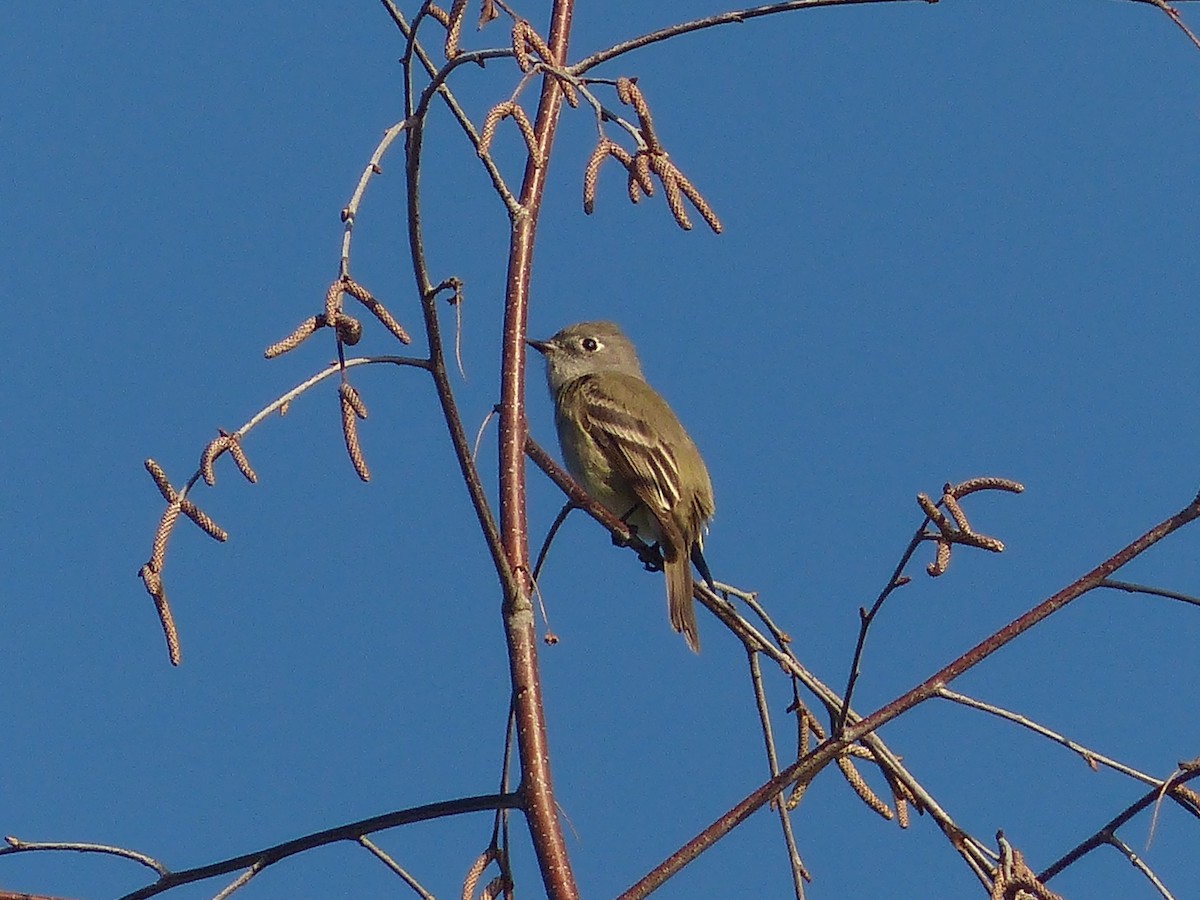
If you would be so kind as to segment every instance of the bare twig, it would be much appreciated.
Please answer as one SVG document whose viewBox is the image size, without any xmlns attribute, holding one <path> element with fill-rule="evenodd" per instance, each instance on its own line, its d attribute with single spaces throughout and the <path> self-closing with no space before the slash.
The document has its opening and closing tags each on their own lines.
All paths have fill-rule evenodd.
<svg viewBox="0 0 1200 900">
<path fill-rule="evenodd" d="M 726 597 L 733 596 L 741 600 L 749 608 L 768 630 L 780 648 L 785 647 L 793 642 L 790 634 L 782 630 L 773 620 L 763 605 L 759 602 L 757 592 L 745 591 L 733 586 L 717 581 L 714 586 Z"/>
<path fill-rule="evenodd" d="M 568 501 L 562 508 L 554 520 L 548 531 L 537 556 L 532 572 L 532 577 L 535 583 L 540 574 L 541 568 L 548 554 L 551 545 L 554 538 L 571 511 L 577 508 L 574 502 Z"/>
<path fill-rule="evenodd" d="M 520 794 L 497 794 L 463 798 L 404 809 L 317 832 L 253 852 L 192 869 L 161 873 L 161 877 L 154 883 L 125 895 L 121 900 L 144 900 L 179 886 L 254 867 L 260 870 L 281 860 L 317 847 L 341 841 L 357 841 L 364 835 L 411 823 L 501 808 L 520 808 Z"/>
<path fill-rule="evenodd" d="M 162 576 L 167 543 L 181 512 L 190 517 L 216 539 L 224 540 L 227 536 L 188 499 L 188 494 L 204 474 L 206 450 L 199 467 L 178 492 L 171 486 L 160 466 L 152 460 L 147 460 L 146 466 L 163 496 L 168 502 L 153 541 L 151 558 L 138 572 L 148 593 L 154 600 L 167 643 L 171 663 L 179 666 L 181 659 L 180 643 L 167 598 Z M 404 357 L 382 356 L 350 359 L 334 363 L 302 382 L 261 409 L 236 431 L 223 434 L 227 447 L 237 461 L 242 438 L 276 412 L 283 416 L 293 401 L 326 379 L 361 365 L 385 364 L 428 369 L 429 361 Z M 257 477 L 248 468 L 243 454 L 239 466 L 252 482 Z"/>
<path fill-rule="evenodd" d="M 388 854 L 366 836 L 362 835 L 358 839 L 358 843 L 374 855 L 399 877 L 423 900 L 435 900 L 434 895 L 428 891 L 408 872 L 402 867 Z"/>
<path fill-rule="evenodd" d="M 342 211 L 341 216 L 344 225 L 339 273 L 342 278 L 349 277 L 349 261 L 351 236 L 361 202 L 367 186 L 373 175 L 382 174 L 381 161 L 391 145 L 407 126 L 407 121 L 401 121 L 386 129 L 362 173 L 351 197 Z"/>
<path fill-rule="evenodd" d="M 1142 2 L 1154 6 L 1162 11 L 1187 37 L 1196 48 L 1200 50 L 1200 39 L 1184 22 L 1179 12 L 1164 0 L 1137 0 L 1137 2 Z"/>
<path fill-rule="evenodd" d="M 771 802 L 777 811 L 788 857 L 796 900 L 805 900 L 804 882 L 811 881 L 811 877 L 799 853 L 790 819 L 790 806 L 781 793 Z M 766 751 L 770 773 L 773 777 L 778 774 L 779 768 L 759 659 L 759 651 L 747 649 L 752 684 Z"/>
<path fill-rule="evenodd" d="M 436 76 L 439 70 L 431 58 L 416 39 L 416 34 L 392 0 L 381 0 L 400 32 L 405 36 L 409 48 L 403 59 L 406 75 L 406 109 L 412 112 L 411 83 L 411 56 L 414 52 L 429 76 Z M 479 135 L 470 119 L 453 94 L 442 80 L 435 91 L 441 97 L 476 150 L 479 144 Z M 510 215 L 516 214 L 519 205 L 490 156 L 480 156 L 481 160 L 498 195 L 504 203 Z"/>
<path fill-rule="evenodd" d="M 1044 882 L 1050 880 L 1069 866 L 1100 846 L 1111 843 L 1110 838 L 1120 828 L 1140 812 L 1157 803 L 1161 796 L 1161 789 L 1154 788 L 1128 806 L 1093 834 L 1061 857 L 1041 872 L 1038 877 Z M 1200 767 L 1193 766 L 1171 782 L 1171 791 L 1200 776 Z M 1200 816 L 1200 808 L 1192 808 L 1193 815 Z"/>
<path fill-rule="evenodd" d="M 261 863 L 255 863 L 235 879 L 223 889 L 213 896 L 213 900 L 225 900 L 235 892 L 246 884 L 262 870 L 263 866 Z"/>
<path fill-rule="evenodd" d="M 936 559 L 927 569 L 929 575 L 936 576 L 943 574 L 949 561 L 951 542 L 975 539 L 975 546 L 997 551 L 1004 547 L 998 540 L 973 533 L 958 500 L 982 490 L 997 490 L 1012 493 L 1020 493 L 1025 489 L 1017 482 L 996 476 L 984 476 L 966 480 L 955 485 L 946 482 L 941 500 L 936 504 L 924 493 L 917 494 L 918 503 L 926 515 L 918 527 L 887 582 L 869 609 L 859 608 L 860 626 L 855 649 L 835 731 L 839 733 L 844 729 L 856 684 L 861 672 L 861 663 L 868 633 L 883 605 L 896 589 L 910 583 L 910 579 L 904 572 L 921 543 L 930 538 L 925 529 L 931 522 L 939 527 Z M 943 504 L 951 511 L 957 527 L 952 527 L 938 507 Z"/>
<path fill-rule="evenodd" d="M 1200 606 L 1200 598 L 1190 595 L 1154 587 L 1111 579 L 1106 579 L 1097 586 L 1132 593 L 1138 593 L 1176 600 L 1193 605 Z"/>
<path fill-rule="evenodd" d="M 1020 725 L 1059 744 L 1076 753 L 1094 770 L 1099 765 L 1103 765 L 1144 783 L 1162 787 L 1162 781 L 1079 744 L 1021 715 L 1002 708 L 950 690 L 942 686 L 937 692 L 937 696 L 968 707 L 980 710 Z"/>
<path fill-rule="evenodd" d="M 1145 876 L 1165 900 L 1174 900 L 1174 896 L 1161 881 L 1145 861 L 1130 847 L 1116 835 L 1110 833 L 1105 836 L 1106 843 L 1112 846 L 1124 855 L 1129 862 Z"/>
<path fill-rule="evenodd" d="M 603 63 L 635 50 L 682 35 L 726 24 L 738 24 L 760 17 L 813 8 L 888 2 L 902 2 L 902 0 L 793 0 L 789 2 L 778 3 L 727 12 L 677 24 L 627 40 L 592 54 L 569 67 L 568 71 L 578 76 Z"/>
<path fill-rule="evenodd" d="M 909 709 L 937 695 L 938 690 L 1044 619 L 1063 608 L 1159 541 L 1200 517 L 1200 500 L 1199 496 L 1177 513 L 1161 522 L 1093 569 L 964 653 L 924 681 L 866 717 L 846 722 L 845 728 L 816 747 L 813 751 L 755 790 L 661 863 L 621 896 L 621 900 L 633 900 L 647 895 L 772 798 L 785 785 L 809 781 L 851 744 L 873 733 L 880 727 Z M 947 819 L 938 823 L 962 854 L 969 860 L 962 839 L 965 835 Z M 704 585 L 697 585 L 699 596 L 708 593 Z M 1200 774 L 1200 768 L 1188 776 Z"/>
<path fill-rule="evenodd" d="M 92 853 L 109 855 L 131 860 L 151 869 L 165 878 L 169 873 L 168 868 L 152 857 L 126 848 L 94 843 L 78 842 L 42 842 L 26 841 L 8 834 L 4 839 L 7 846 L 0 848 L 0 856 L 31 852 L 49 852 L 60 851 L 80 853 Z"/>
</svg>

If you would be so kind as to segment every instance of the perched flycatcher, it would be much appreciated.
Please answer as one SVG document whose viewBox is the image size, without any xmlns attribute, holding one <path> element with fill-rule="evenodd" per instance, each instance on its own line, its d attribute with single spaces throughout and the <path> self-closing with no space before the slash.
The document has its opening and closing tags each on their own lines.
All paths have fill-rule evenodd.
<svg viewBox="0 0 1200 900">
<path fill-rule="evenodd" d="M 646 542 L 656 542 L 662 555 L 671 625 L 697 653 L 699 645 L 693 601 L 693 580 L 689 557 L 711 585 L 711 579 L 701 553 L 703 532 L 714 511 L 713 487 L 700 453 L 667 403 L 645 380 L 632 342 L 611 322 L 584 322 L 564 328 L 548 340 L 527 342 L 545 357 L 548 382 L 554 403 L 557 433 L 565 465 L 573 477 L 593 498 L 634 528 Z"/>
</svg>

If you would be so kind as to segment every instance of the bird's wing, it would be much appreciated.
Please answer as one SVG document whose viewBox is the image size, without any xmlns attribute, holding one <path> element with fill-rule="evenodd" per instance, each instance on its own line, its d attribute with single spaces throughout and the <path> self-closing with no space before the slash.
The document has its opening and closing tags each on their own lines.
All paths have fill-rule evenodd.
<svg viewBox="0 0 1200 900">
<path fill-rule="evenodd" d="M 670 621 L 674 630 L 683 634 L 690 648 L 699 653 L 699 640 L 692 597 L 693 583 L 689 557 L 694 536 L 685 536 L 679 515 L 683 491 L 678 461 L 672 446 L 687 450 L 689 439 L 666 402 L 641 379 L 609 372 L 601 380 L 591 376 L 580 379 L 579 396 L 583 428 L 604 454 L 616 474 L 623 476 L 630 489 L 659 525 L 659 547 L 662 553 Z"/>
<path fill-rule="evenodd" d="M 586 376 L 579 387 L 584 427 L 588 434 L 605 453 L 613 467 L 628 480 L 629 488 L 659 523 L 668 547 L 663 547 L 665 556 L 683 548 L 683 536 L 672 512 L 678 505 L 682 494 L 678 462 L 670 446 L 647 423 L 651 415 L 660 423 L 666 423 L 670 433 L 679 428 L 673 413 L 662 399 L 640 379 L 607 373 L 602 380 Z"/>
</svg>

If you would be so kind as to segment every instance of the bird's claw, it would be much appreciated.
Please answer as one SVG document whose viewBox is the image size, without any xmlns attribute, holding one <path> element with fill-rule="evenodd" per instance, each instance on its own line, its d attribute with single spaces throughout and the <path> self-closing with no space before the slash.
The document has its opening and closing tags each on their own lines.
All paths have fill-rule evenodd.
<svg viewBox="0 0 1200 900">
<path fill-rule="evenodd" d="M 617 547 L 624 548 L 631 546 L 633 540 L 638 537 L 638 529 L 634 526 L 625 521 L 624 523 L 629 532 L 629 536 L 626 537 L 614 532 L 611 537 L 613 545 Z"/>
<path fill-rule="evenodd" d="M 663 571 L 664 563 L 660 547 L 657 543 L 639 552 L 639 559 L 643 564 L 646 571 L 654 572 Z"/>
</svg>

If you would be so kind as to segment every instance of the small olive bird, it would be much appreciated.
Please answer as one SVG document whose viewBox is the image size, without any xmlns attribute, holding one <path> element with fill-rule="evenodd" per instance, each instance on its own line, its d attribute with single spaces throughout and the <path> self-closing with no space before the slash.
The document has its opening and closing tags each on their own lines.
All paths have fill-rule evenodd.
<svg viewBox="0 0 1200 900">
<path fill-rule="evenodd" d="M 644 379 L 634 346 L 613 322 L 582 322 L 563 329 L 546 341 L 527 341 L 545 358 L 548 383 L 554 404 L 557 434 L 565 464 L 572 476 L 593 498 L 633 528 L 645 540 L 656 542 L 662 557 L 671 625 L 695 652 L 700 652 L 693 600 L 693 580 L 689 557 L 711 587 L 713 582 L 701 552 L 703 533 L 715 510 L 712 484 L 700 453 L 668 404 Z"/>
</svg>

